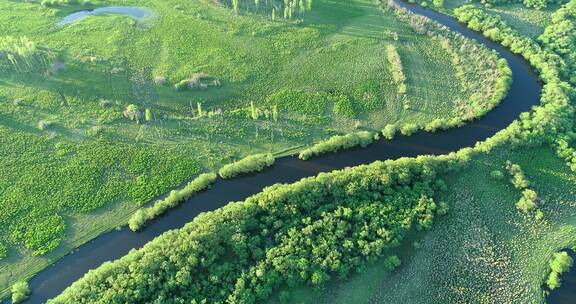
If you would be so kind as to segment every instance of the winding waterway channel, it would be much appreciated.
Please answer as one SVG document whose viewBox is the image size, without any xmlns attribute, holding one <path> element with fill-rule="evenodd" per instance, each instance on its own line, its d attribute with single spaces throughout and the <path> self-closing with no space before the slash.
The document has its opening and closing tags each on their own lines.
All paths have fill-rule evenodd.
<svg viewBox="0 0 576 304">
<path fill-rule="evenodd" d="M 467 37 L 477 41 L 496 51 L 508 61 L 513 74 L 513 83 L 507 96 L 500 105 L 479 120 L 471 122 L 462 127 L 436 133 L 419 132 L 409 137 L 400 136 L 391 141 L 385 140 L 378 141 L 366 149 L 353 149 L 312 159 L 304 162 L 295 157 L 279 158 L 273 167 L 257 174 L 224 181 L 219 179 L 209 191 L 200 193 L 153 222 L 143 231 L 139 233 L 131 232 L 127 227 L 104 234 L 80 247 L 74 253 L 64 257 L 35 276 L 29 283 L 33 293 L 28 303 L 42 303 L 60 293 L 89 270 L 97 267 L 104 262 L 117 259 L 125 255 L 131 250 L 142 246 L 167 230 L 179 228 L 192 220 L 200 213 L 216 209 L 225 205 L 231 201 L 239 201 L 275 183 L 289 183 L 320 173 L 373 162 L 378 160 L 395 159 L 402 157 L 411 157 L 424 154 L 443 154 L 473 145 L 477 142 L 490 137 L 507 126 L 521 114 L 539 103 L 541 87 L 537 76 L 525 60 L 479 34 L 468 29 L 452 18 L 430 10 L 399 2 L 398 4 L 417 14 L 424 15 Z"/>
</svg>

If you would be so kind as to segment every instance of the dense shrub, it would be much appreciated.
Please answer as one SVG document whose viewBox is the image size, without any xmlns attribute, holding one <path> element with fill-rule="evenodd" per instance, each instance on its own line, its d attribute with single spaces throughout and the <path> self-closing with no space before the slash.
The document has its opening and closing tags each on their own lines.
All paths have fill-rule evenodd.
<svg viewBox="0 0 576 304">
<path fill-rule="evenodd" d="M 246 157 L 240 160 L 230 164 L 225 165 L 219 170 L 219 174 L 222 178 L 227 179 L 243 174 L 261 171 L 265 168 L 273 165 L 275 161 L 275 157 L 271 154 L 255 154 Z"/>
<path fill-rule="evenodd" d="M 66 225 L 63 218 L 59 215 L 48 215 L 44 216 L 40 219 L 34 218 L 38 215 L 34 214 L 40 211 L 38 209 L 34 210 L 30 210 L 24 219 L 28 218 L 28 221 L 24 220 L 19 222 L 11 227 L 10 237 L 13 241 L 22 243 L 27 248 L 33 250 L 32 255 L 36 256 L 43 255 L 53 250 L 60 245 L 60 243 L 64 237 L 64 233 L 66 229 Z"/>
<path fill-rule="evenodd" d="M 572 85 L 576 85 L 576 76 L 573 71 L 576 70 L 576 0 L 571 0 L 555 12 L 552 15 L 550 25 L 546 27 L 544 33 L 537 39 L 543 44 L 547 50 L 556 54 L 561 58 L 564 64 L 561 70 L 562 75 L 571 82 Z"/>
<path fill-rule="evenodd" d="M 367 131 L 361 131 L 343 135 L 339 135 L 333 136 L 326 140 L 318 142 L 311 147 L 303 150 L 299 153 L 299 158 L 303 160 L 307 160 L 312 157 L 316 156 L 330 152 L 335 152 L 341 150 L 359 146 L 363 148 L 371 144 L 374 140 L 374 133 Z"/>
<path fill-rule="evenodd" d="M 12 303 L 14 304 L 18 304 L 23 302 L 27 300 L 31 292 L 27 282 L 19 281 L 21 282 L 16 282 L 12 287 Z"/>
<path fill-rule="evenodd" d="M 557 154 L 566 161 L 567 166 L 573 171 L 576 171 L 576 149 L 570 146 L 576 141 L 576 133 L 571 132 L 567 134 L 558 138 L 555 143 Z"/>
<path fill-rule="evenodd" d="M 505 166 L 507 170 L 511 177 L 510 181 L 515 188 L 522 191 L 522 195 L 516 204 L 517 209 L 527 214 L 534 212 L 537 219 L 541 219 L 544 215 L 542 211 L 538 209 L 538 195 L 534 190 L 529 188 L 530 187 L 530 183 L 526 177 L 521 167 L 520 166 L 509 161 L 507 161 Z"/>
<path fill-rule="evenodd" d="M 521 167 L 517 164 L 515 164 L 507 160 L 506 164 L 506 168 L 508 172 L 511 176 L 511 182 L 514 186 L 516 188 L 520 190 L 524 190 L 530 186 L 530 182 L 527 179 Z"/>
<path fill-rule="evenodd" d="M 206 173 L 199 176 L 190 182 L 183 188 L 179 190 L 173 190 L 165 199 L 156 201 L 152 206 L 146 207 L 139 210 L 134 213 L 128 222 L 130 229 L 134 231 L 142 229 L 147 222 L 163 214 L 168 209 L 176 207 L 182 202 L 198 192 L 207 189 L 216 180 L 217 176 L 215 173 Z"/>
<path fill-rule="evenodd" d="M 385 139 L 389 139 L 389 140 L 393 139 L 396 133 L 398 128 L 397 127 L 395 124 L 387 124 L 382 131 L 382 134 Z"/>
<path fill-rule="evenodd" d="M 417 124 L 411 123 L 407 123 L 400 127 L 400 132 L 402 135 L 409 136 L 413 134 L 418 131 L 419 127 Z"/>
<path fill-rule="evenodd" d="M 551 291 L 561 286 L 561 280 L 560 278 L 561 274 L 569 271 L 573 265 L 573 259 L 567 254 L 569 253 L 562 251 L 564 252 L 555 253 L 549 263 L 550 269 L 550 273 L 546 282 L 546 284 Z"/>
<path fill-rule="evenodd" d="M 0 182 L 0 201 L 0 226 L 3 230 L 0 242 L 17 247 L 28 255 L 43 255 L 58 247 L 67 236 L 68 216 L 85 214 L 114 202 L 122 202 L 128 205 L 141 205 L 179 186 L 183 180 L 191 180 L 205 170 L 192 155 L 199 150 L 189 145 L 156 145 L 147 143 L 139 146 L 130 142 L 114 142 L 110 140 L 85 140 L 81 143 L 71 142 L 60 137 L 40 136 L 31 132 L 15 132 L 13 128 L 0 125 L 0 144 L 3 153 L 2 164 L 9 169 L 2 171 Z M 10 163 L 19 163 L 16 168 Z M 121 114 L 117 113 L 117 118 L 121 120 Z M 120 106 L 111 111 L 118 111 Z M 106 136 L 106 132 L 98 136 Z"/>
<path fill-rule="evenodd" d="M 382 162 L 307 178 L 291 185 L 274 185 L 240 203 L 231 203 L 218 210 L 200 215 L 182 229 L 168 232 L 143 247 L 112 263 L 106 263 L 87 274 L 50 303 L 110 302 L 127 303 L 137 302 L 190 303 L 214 302 L 253 303 L 264 299 L 281 286 L 295 286 L 301 284 L 320 285 L 334 277 L 346 278 L 357 269 L 388 255 L 388 249 L 400 246 L 407 232 L 414 228 L 428 229 L 438 208 L 431 198 L 441 183 L 436 173 L 446 170 L 449 164 L 429 157 Z M 386 268 L 392 269 L 400 264 L 398 258 L 387 256 Z"/>
</svg>

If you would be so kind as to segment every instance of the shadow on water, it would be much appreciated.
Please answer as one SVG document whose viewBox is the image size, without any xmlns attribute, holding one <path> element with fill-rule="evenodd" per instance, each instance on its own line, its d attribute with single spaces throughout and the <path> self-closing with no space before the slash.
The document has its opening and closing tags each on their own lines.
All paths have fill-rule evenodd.
<svg viewBox="0 0 576 304">
<path fill-rule="evenodd" d="M 561 287 L 551 291 L 547 298 L 547 304 L 572 304 L 576 303 L 576 266 L 573 266 L 569 272 L 561 275 L 561 280 L 562 284 Z M 564 250 L 576 261 L 576 252 L 571 249 Z"/>
<path fill-rule="evenodd" d="M 118 14 L 125 15 L 131 17 L 137 21 L 139 21 L 144 18 L 152 16 L 152 11 L 146 8 L 141 7 L 123 6 L 111 6 L 105 7 L 97 8 L 93 10 L 85 10 L 76 12 L 68 15 L 61 20 L 57 24 L 58 26 L 62 26 L 78 22 L 90 16 L 93 16 L 105 14 Z"/>
<path fill-rule="evenodd" d="M 98 267 L 104 262 L 120 258 L 134 248 L 139 248 L 167 230 L 179 228 L 192 220 L 200 213 L 216 209 L 225 205 L 231 201 L 239 201 L 275 183 L 291 183 L 305 177 L 320 173 L 381 160 L 409 157 L 426 154 L 443 154 L 470 146 L 489 137 L 507 126 L 523 112 L 538 104 L 541 89 L 537 77 L 526 62 L 499 45 L 487 40 L 480 34 L 471 31 L 451 18 L 432 11 L 399 3 L 418 14 L 425 15 L 472 39 L 476 40 L 495 50 L 508 61 L 513 73 L 513 83 L 507 96 L 500 105 L 479 120 L 470 123 L 462 127 L 432 134 L 420 132 L 409 137 L 400 136 L 391 141 L 381 140 L 365 149 L 352 149 L 336 154 L 330 154 L 307 161 L 302 161 L 295 157 L 279 158 L 274 166 L 260 173 L 224 181 L 219 179 L 209 191 L 200 193 L 151 223 L 145 230 L 139 233 L 132 232 L 127 228 L 106 233 L 78 248 L 75 253 L 65 256 L 56 263 L 37 274 L 29 283 L 33 291 L 29 303 L 41 303 L 57 295 L 91 269 Z"/>
</svg>

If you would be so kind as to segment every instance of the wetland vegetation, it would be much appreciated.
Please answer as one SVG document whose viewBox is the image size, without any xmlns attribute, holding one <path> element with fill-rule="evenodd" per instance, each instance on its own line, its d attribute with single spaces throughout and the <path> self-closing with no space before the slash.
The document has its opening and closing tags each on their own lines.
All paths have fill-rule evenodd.
<svg viewBox="0 0 576 304">
<path fill-rule="evenodd" d="M 21 303 L 31 294 L 26 280 L 71 250 L 106 231 L 128 224 L 135 232 L 218 180 L 255 173 L 273 165 L 277 157 L 295 153 L 303 160 L 352 147 L 365 147 L 378 140 L 459 127 L 492 111 L 508 93 L 514 76 L 507 62 L 492 50 L 392 1 L 188 1 L 174 0 L 0 1 L 0 167 L 0 296 Z M 546 294 L 559 287 L 561 277 L 573 262 L 562 250 L 576 246 L 576 191 L 576 129 L 574 103 L 576 96 L 576 0 L 556 2 L 543 0 L 462 2 L 458 0 L 415 3 L 445 13 L 526 59 L 538 74 L 543 86 L 540 104 L 485 141 L 449 154 L 383 161 L 306 178 L 296 183 L 274 185 L 253 196 L 199 216 L 179 230 L 168 231 L 142 248 L 86 274 L 50 303 L 139 302 L 250 303 L 267 301 L 285 303 L 461 303 L 542 303 Z M 121 14 L 96 14 L 60 27 L 56 24 L 74 12 L 107 7 L 132 6 L 151 12 L 155 17 L 138 20 Z"/>
</svg>

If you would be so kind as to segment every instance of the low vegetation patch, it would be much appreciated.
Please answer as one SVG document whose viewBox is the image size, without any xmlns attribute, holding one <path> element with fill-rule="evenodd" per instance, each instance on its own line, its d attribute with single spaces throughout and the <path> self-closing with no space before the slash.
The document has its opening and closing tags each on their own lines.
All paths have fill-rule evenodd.
<svg viewBox="0 0 576 304">
<path fill-rule="evenodd" d="M 242 159 L 230 164 L 223 166 L 218 172 L 223 179 L 227 179 L 235 177 L 239 175 L 261 171 L 265 168 L 273 165 L 275 161 L 274 155 L 267 153 L 269 154 L 256 154 L 248 156 Z"/>
<path fill-rule="evenodd" d="M 563 251 L 561 252 L 555 253 L 549 263 L 550 268 L 550 272 L 546 281 L 546 286 L 547 284 L 548 289 L 553 290 L 561 286 L 561 275 L 566 272 L 569 272 L 574 262 L 571 256 L 569 256 L 567 252 Z"/>
<path fill-rule="evenodd" d="M 134 213 L 128 222 L 129 228 L 134 231 L 140 230 L 145 226 L 147 222 L 163 214 L 167 210 L 175 207 L 185 200 L 191 197 L 196 193 L 209 188 L 211 184 L 215 182 L 217 175 L 214 173 L 206 173 L 199 176 L 190 182 L 183 188 L 179 190 L 173 190 L 165 199 L 154 202 L 152 206 L 143 208 Z"/>
<path fill-rule="evenodd" d="M 367 131 L 360 131 L 358 132 L 352 133 L 344 135 L 337 135 L 313 145 L 312 147 L 302 150 L 299 155 L 299 158 L 303 160 L 307 160 L 315 156 L 331 152 L 336 152 L 341 150 L 359 146 L 360 147 L 365 148 L 373 142 L 375 138 L 375 134 L 371 132 Z"/>
<path fill-rule="evenodd" d="M 210 75 L 203 73 L 195 73 L 189 78 L 183 80 L 179 82 L 175 85 L 175 89 L 181 91 L 186 89 L 193 90 L 204 90 L 210 87 L 219 87 L 221 84 L 219 80 Z"/>
<path fill-rule="evenodd" d="M 31 292 L 27 282 L 20 281 L 20 282 L 15 283 L 12 287 L 12 302 L 13 304 L 17 304 L 25 302 L 28 298 Z"/>
</svg>

